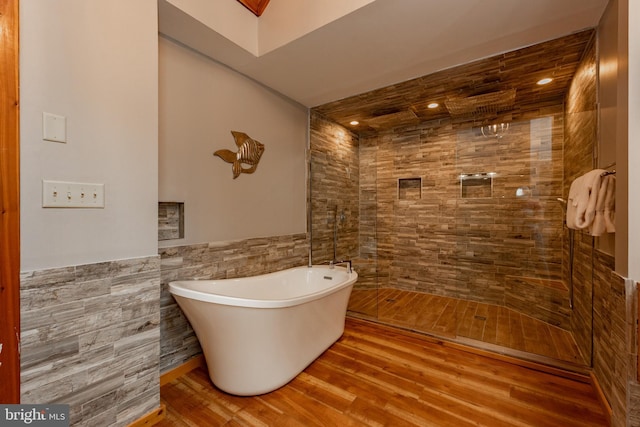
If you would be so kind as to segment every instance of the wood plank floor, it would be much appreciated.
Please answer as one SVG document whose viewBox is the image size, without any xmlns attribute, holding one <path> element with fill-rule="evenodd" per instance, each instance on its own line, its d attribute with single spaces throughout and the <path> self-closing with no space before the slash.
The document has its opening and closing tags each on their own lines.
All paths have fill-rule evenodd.
<svg viewBox="0 0 640 427">
<path fill-rule="evenodd" d="M 349 304 L 349 311 L 362 314 L 388 324 L 394 325 L 447 338 L 463 338 L 508 348 L 582 366 L 588 366 L 571 333 L 567 331 L 505 307 L 410 291 L 388 288 L 382 288 L 378 290 L 365 290 L 353 289 Z"/>
<path fill-rule="evenodd" d="M 576 377 L 562 377 L 460 349 L 455 345 L 414 333 L 355 319 L 347 319 L 344 336 L 287 385 L 273 392 L 255 397 L 238 397 L 223 393 L 212 385 L 205 370 L 201 367 L 162 386 L 161 398 L 166 407 L 166 417 L 157 425 L 161 427 L 178 426 L 454 426 L 534 426 L 538 427 L 577 426 L 606 426 L 606 419 L 592 386 Z"/>
</svg>

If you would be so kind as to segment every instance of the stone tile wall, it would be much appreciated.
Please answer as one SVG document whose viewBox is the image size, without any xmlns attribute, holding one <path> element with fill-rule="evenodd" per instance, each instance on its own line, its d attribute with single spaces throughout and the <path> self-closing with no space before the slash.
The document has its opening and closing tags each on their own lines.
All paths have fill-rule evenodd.
<svg viewBox="0 0 640 427">
<path fill-rule="evenodd" d="M 358 255 L 360 210 L 359 202 L 360 190 L 359 186 L 360 170 L 358 136 L 338 125 L 325 119 L 314 112 L 311 116 L 310 130 L 311 134 L 311 177 L 312 249 L 314 263 L 328 262 L 333 259 L 335 226 L 337 225 L 337 238 L 336 259 L 353 259 Z M 337 224 L 335 221 L 337 208 Z"/>
<path fill-rule="evenodd" d="M 558 280 L 562 279 L 562 209 L 556 198 L 562 194 L 563 104 L 540 106 L 502 118 L 512 123 L 509 132 L 503 139 L 485 138 L 470 121 L 438 120 L 370 135 L 362 135 L 358 142 L 346 129 L 324 119 L 315 112 L 312 116 L 311 151 L 312 167 L 322 172 L 312 173 L 313 251 L 316 259 L 330 259 L 333 240 L 329 205 L 346 204 L 359 197 L 360 222 L 349 226 L 349 232 L 339 235 L 339 251 L 355 258 L 360 276 L 358 286 L 394 287 L 474 300 L 501 305 L 505 304 L 505 276 L 519 276 Z M 491 197 L 461 197 L 460 173 L 494 172 Z M 399 183 L 406 178 L 420 180 L 419 197 L 399 198 Z M 557 311 L 566 314 L 566 299 L 546 300 L 544 313 L 553 313 L 554 324 L 567 325 L 567 319 L 557 320 Z M 359 188 L 346 172 L 358 166 L 346 162 L 359 157 Z M 523 196 L 515 196 L 519 188 Z"/>
<path fill-rule="evenodd" d="M 522 276 L 557 280 L 561 278 L 562 212 L 556 198 L 561 194 L 563 121 L 562 104 L 520 115 L 519 121 L 512 122 L 509 133 L 501 139 L 484 137 L 472 123 L 455 123 L 450 120 L 426 122 L 418 126 L 397 129 L 367 139 L 367 146 L 375 146 L 375 159 L 361 158 L 361 163 L 376 164 L 377 190 L 376 194 L 378 267 L 380 285 L 505 305 L 505 276 Z M 461 197 L 460 174 L 494 173 L 491 197 Z M 402 200 L 398 199 L 398 183 L 401 178 L 422 177 L 422 199 Z"/>
<path fill-rule="evenodd" d="M 359 215 L 360 219 L 359 226 L 359 254 L 355 257 L 357 270 L 359 275 L 356 287 L 361 288 L 375 288 L 377 284 L 377 264 L 378 260 L 376 223 L 377 219 L 377 173 L 375 160 L 377 156 L 376 138 L 361 137 L 359 143 L 359 160 L 360 164 L 359 189 Z"/>
<path fill-rule="evenodd" d="M 635 332 L 636 326 L 629 308 L 629 303 L 635 299 L 635 295 L 626 286 L 625 279 L 614 272 L 615 264 L 613 257 L 596 250 L 594 254 L 594 265 L 593 348 L 593 366 L 594 372 L 613 411 L 613 426 L 626 426 L 627 388 L 631 375 L 630 370 L 635 364 L 635 337 L 631 338 L 630 330 Z"/>
<path fill-rule="evenodd" d="M 592 337 L 593 333 L 592 326 L 593 310 L 592 306 L 594 285 L 593 280 L 594 238 L 586 233 L 579 231 L 575 231 L 573 237 L 574 243 L 573 266 L 573 287 L 574 305 L 571 318 L 571 330 L 581 353 L 585 356 L 585 360 L 591 360 L 593 342 Z M 571 235 L 569 231 L 565 230 L 566 241 L 565 245 L 568 246 Z M 566 250 L 567 256 L 567 260 L 569 259 L 568 250 Z M 566 283 L 570 285 L 568 278 Z"/>
<path fill-rule="evenodd" d="M 571 330 L 571 311 L 568 291 L 564 282 L 556 280 L 550 280 L 513 276 L 505 276 L 505 306 L 512 309 L 561 328 L 565 330 Z"/>
<path fill-rule="evenodd" d="M 570 186 L 574 179 L 594 168 L 594 152 L 597 142 L 597 116 L 596 109 L 597 87 L 595 74 L 597 68 L 595 38 L 590 42 L 583 58 L 578 67 L 566 97 L 564 159 L 563 163 L 564 175 L 562 197 L 567 201 Z M 571 322 L 571 329 L 582 353 L 589 361 L 592 350 L 592 261 L 594 242 L 592 237 L 581 231 L 574 231 L 573 240 L 574 249 L 573 260 L 573 272 L 570 272 L 570 245 L 573 234 L 564 226 L 562 251 L 563 265 L 562 277 L 569 286 L 573 274 L 573 308 Z"/>
<path fill-rule="evenodd" d="M 65 403 L 70 405 L 70 421 L 73 426 L 125 426 L 159 407 L 160 305 L 160 257 L 143 258 L 26 272 L 21 273 L 21 403 Z"/>
<path fill-rule="evenodd" d="M 308 240 L 306 234 L 280 236 L 166 248 L 160 249 L 162 290 L 160 300 L 161 335 L 160 372 L 163 373 L 174 368 L 202 352 L 192 328 L 168 290 L 168 283 L 175 280 L 208 279 L 220 279 L 252 276 L 277 271 L 308 264 Z"/>
</svg>

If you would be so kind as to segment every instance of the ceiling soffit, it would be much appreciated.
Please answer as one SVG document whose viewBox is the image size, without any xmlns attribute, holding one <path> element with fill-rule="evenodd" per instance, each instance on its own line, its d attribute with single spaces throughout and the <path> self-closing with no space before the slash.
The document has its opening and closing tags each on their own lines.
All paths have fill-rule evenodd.
<svg viewBox="0 0 640 427">
<path fill-rule="evenodd" d="M 594 36 L 596 30 L 590 29 L 546 42 L 483 59 L 389 86 L 315 107 L 314 111 L 343 126 L 358 132 L 375 132 L 399 126 L 414 125 L 424 121 L 451 118 L 455 121 L 487 121 L 498 116 L 501 111 L 521 111 L 533 106 L 556 105 L 563 102 L 566 92 L 586 49 Z M 477 105 L 465 114 L 455 114 L 463 110 L 452 110 L 451 106 L 469 105 L 488 98 L 496 98 L 494 107 Z M 553 77 L 553 82 L 543 87 L 535 83 L 543 77 Z M 428 108 L 428 103 L 439 102 L 439 107 L 432 109 Z M 355 119 L 361 123 L 355 128 L 348 123 Z M 500 100 L 496 97 L 502 94 L 512 98 Z M 500 105 L 506 106 L 501 110 Z"/>
</svg>

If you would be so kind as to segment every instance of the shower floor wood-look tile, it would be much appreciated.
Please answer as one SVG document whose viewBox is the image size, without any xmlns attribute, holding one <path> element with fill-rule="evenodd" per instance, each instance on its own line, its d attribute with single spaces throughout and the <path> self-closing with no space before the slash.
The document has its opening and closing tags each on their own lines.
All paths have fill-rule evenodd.
<svg viewBox="0 0 640 427">
<path fill-rule="evenodd" d="M 349 311 L 359 313 L 381 322 L 413 330 L 437 335 L 446 338 L 463 338 L 508 348 L 582 366 L 587 364 L 570 332 L 505 307 L 417 292 L 390 288 L 353 290 L 349 304 Z"/>
<path fill-rule="evenodd" d="M 357 319 L 347 319 L 344 335 L 291 382 L 276 391 L 255 397 L 236 397 L 222 392 L 212 385 L 205 368 L 198 368 L 161 386 L 161 399 L 166 408 L 166 417 L 156 425 L 162 427 L 185 426 L 411 426 L 583 426 L 606 426 L 607 418 L 587 377 L 574 374 L 556 375 L 531 363 L 527 366 L 511 363 L 509 358 L 488 357 L 480 351 L 466 351 L 464 347 L 419 334 Z"/>
</svg>

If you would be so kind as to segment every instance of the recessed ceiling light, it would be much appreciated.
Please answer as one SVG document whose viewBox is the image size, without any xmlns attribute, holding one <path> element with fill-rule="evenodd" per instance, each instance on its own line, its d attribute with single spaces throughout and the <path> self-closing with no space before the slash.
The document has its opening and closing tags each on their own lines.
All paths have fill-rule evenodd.
<svg viewBox="0 0 640 427">
<path fill-rule="evenodd" d="M 536 83 L 539 85 L 545 85 L 553 81 L 553 79 L 551 78 L 543 78 Z"/>
<path fill-rule="evenodd" d="M 360 121 L 354 120 L 350 122 L 350 125 L 355 126 L 356 126 L 360 123 L 358 122 Z"/>
<path fill-rule="evenodd" d="M 439 104 L 435 102 L 431 102 L 433 103 L 428 104 L 428 108 L 431 109 L 437 108 L 439 105 Z"/>
</svg>

